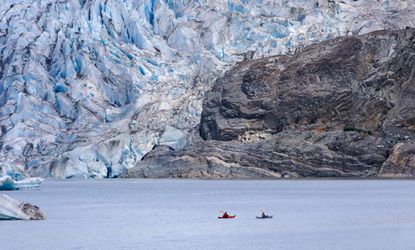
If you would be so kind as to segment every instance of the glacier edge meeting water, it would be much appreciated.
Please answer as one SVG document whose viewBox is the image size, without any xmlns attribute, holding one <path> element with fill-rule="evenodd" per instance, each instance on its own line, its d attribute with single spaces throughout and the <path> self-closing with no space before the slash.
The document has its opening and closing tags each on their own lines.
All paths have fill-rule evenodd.
<svg viewBox="0 0 415 250">
<path fill-rule="evenodd" d="M 0 134 L 1 142 L 0 159 L 3 163 L 34 176 L 97 178 L 118 176 L 135 165 L 156 146 L 165 145 L 180 148 L 192 139 L 192 134 L 199 124 L 204 94 L 208 91 L 217 77 L 239 61 L 277 55 L 291 54 L 307 45 L 341 36 L 353 36 L 384 29 L 390 30 L 414 27 L 415 3 L 411 1 L 358 1 L 294 0 L 222 1 L 142 0 L 138 1 L 126 0 L 55 1 L 51 0 L 3 0 L 0 9 Z"/>
</svg>

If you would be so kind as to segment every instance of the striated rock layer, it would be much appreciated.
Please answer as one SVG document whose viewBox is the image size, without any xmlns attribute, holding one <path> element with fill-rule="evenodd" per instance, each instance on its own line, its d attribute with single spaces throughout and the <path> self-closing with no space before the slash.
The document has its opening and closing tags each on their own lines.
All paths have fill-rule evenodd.
<svg viewBox="0 0 415 250">
<path fill-rule="evenodd" d="M 177 151 L 186 146 L 194 129 L 199 125 L 204 94 L 221 74 L 239 61 L 279 54 L 292 54 L 302 46 L 344 35 L 356 35 L 382 29 L 392 30 L 415 26 L 415 2 L 411 0 L 370 0 L 366 1 L 344 0 L 259 0 L 253 1 L 221 0 L 2 0 L 0 6 L 0 162 L 15 168 L 15 172 L 25 171 L 29 174 L 62 178 L 76 177 L 91 178 L 113 177 L 136 165 L 155 146 L 168 146 Z M 221 129 L 221 136 L 234 140 L 244 130 L 242 124 L 238 124 L 234 132 Z M 245 90 L 249 96 L 260 94 L 248 86 Z M 292 120 L 280 121 L 280 129 L 292 124 Z M 204 129 L 206 136 L 216 140 L 213 129 L 210 133 Z M 304 103 L 310 102 L 310 96 L 303 99 Z M 320 114 L 308 114 L 309 119 Z M 269 74 L 275 71 L 269 67 Z"/>
<path fill-rule="evenodd" d="M 292 56 L 285 55 L 241 62 L 218 79 L 204 101 L 199 134 L 204 140 L 196 140 L 187 149 L 178 152 L 165 148 L 156 148 L 134 168 L 128 171 L 127 177 L 271 177 L 328 177 L 415 176 L 415 28 L 396 31 L 379 31 L 360 36 L 343 37 L 308 46 Z"/>
</svg>

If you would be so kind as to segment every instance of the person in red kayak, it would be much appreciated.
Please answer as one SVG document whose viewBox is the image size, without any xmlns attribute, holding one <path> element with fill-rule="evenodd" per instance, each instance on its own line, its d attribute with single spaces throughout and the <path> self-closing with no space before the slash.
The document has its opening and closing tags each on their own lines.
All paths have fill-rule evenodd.
<svg viewBox="0 0 415 250">
<path fill-rule="evenodd" d="M 222 214 L 222 218 L 229 218 L 230 217 L 227 212 L 224 212 L 223 216 Z"/>
</svg>

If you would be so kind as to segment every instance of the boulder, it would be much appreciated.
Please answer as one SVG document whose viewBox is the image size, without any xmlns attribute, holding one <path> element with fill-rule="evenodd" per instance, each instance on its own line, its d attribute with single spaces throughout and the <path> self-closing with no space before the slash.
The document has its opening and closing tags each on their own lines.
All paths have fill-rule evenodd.
<svg viewBox="0 0 415 250">
<path fill-rule="evenodd" d="M 379 174 L 383 177 L 398 177 L 407 176 L 405 177 L 411 176 L 411 177 L 415 176 L 415 144 L 405 143 L 397 143 L 394 147 L 391 154 L 388 159 L 383 165 Z"/>
</svg>

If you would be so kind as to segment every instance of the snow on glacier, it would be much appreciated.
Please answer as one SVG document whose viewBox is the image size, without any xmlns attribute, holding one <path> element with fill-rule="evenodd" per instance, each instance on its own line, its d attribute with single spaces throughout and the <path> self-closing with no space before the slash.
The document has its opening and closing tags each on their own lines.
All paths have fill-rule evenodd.
<svg viewBox="0 0 415 250">
<path fill-rule="evenodd" d="M 0 161 L 33 175 L 49 175 L 60 178 L 116 176 L 131 167 L 155 146 L 163 143 L 179 150 L 187 145 L 192 130 L 197 127 L 200 118 L 203 95 L 222 72 L 241 60 L 280 54 L 289 54 L 305 45 L 343 35 L 361 34 L 381 29 L 395 29 L 415 26 L 415 4 L 412 0 L 381 1 L 266 0 L 73 0 L 3 0 L 0 9 Z"/>
</svg>

